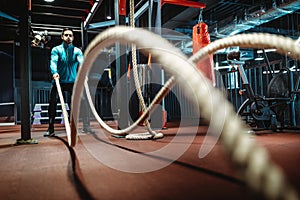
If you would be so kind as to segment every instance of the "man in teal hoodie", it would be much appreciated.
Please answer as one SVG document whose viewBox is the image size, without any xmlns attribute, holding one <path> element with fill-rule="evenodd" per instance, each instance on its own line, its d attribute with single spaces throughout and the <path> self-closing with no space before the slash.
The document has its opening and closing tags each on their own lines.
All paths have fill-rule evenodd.
<svg viewBox="0 0 300 200">
<path fill-rule="evenodd" d="M 61 86 L 62 92 L 68 92 L 70 98 L 72 96 L 72 92 L 78 69 L 83 62 L 84 57 L 82 51 L 78 48 L 73 45 L 74 35 L 73 30 L 69 28 L 65 28 L 62 32 L 61 39 L 63 40 L 62 44 L 54 47 L 51 52 L 50 66 L 50 70 L 53 78 L 51 92 L 50 90 L 49 106 L 48 110 L 49 122 L 49 126 L 47 131 L 44 135 L 45 137 L 50 136 L 54 136 L 54 120 L 55 120 L 58 95 L 57 88 L 54 79 L 58 78 Z M 87 115 L 83 119 L 83 132 L 92 132 Z M 67 101 L 70 106 L 71 101 Z"/>
</svg>

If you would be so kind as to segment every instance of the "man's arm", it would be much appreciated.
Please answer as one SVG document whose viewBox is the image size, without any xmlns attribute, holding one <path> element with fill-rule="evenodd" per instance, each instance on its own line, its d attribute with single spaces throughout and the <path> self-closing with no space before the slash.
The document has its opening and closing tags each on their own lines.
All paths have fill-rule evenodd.
<svg viewBox="0 0 300 200">
<path fill-rule="evenodd" d="M 59 77 L 59 75 L 57 69 L 58 58 L 59 58 L 58 54 L 58 50 L 55 48 L 53 48 L 51 52 L 50 65 L 50 70 L 53 76 L 53 78 Z"/>
<path fill-rule="evenodd" d="M 82 65 L 84 58 L 84 56 L 82 52 L 79 48 L 77 48 L 77 53 L 76 51 L 77 58 L 77 62 L 78 60 L 80 67 Z"/>
</svg>

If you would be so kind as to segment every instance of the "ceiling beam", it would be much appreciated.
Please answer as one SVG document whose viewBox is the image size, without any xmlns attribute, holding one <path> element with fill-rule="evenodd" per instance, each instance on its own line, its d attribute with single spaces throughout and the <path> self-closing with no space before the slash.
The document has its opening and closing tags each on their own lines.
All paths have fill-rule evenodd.
<svg viewBox="0 0 300 200">
<path fill-rule="evenodd" d="M 87 10 L 85 9 L 76 8 L 72 7 L 60 6 L 47 5 L 41 4 L 32 4 L 32 7 L 38 7 L 50 9 L 55 9 L 68 10 L 77 11 L 84 12 Z"/>
<path fill-rule="evenodd" d="M 83 25 L 84 29 L 87 29 L 92 19 L 100 6 L 102 4 L 103 0 L 96 0 L 93 5 L 88 14 L 86 19 L 84 20 Z"/>
<path fill-rule="evenodd" d="M 74 18 L 78 19 L 82 19 L 82 16 L 67 15 L 54 13 L 37 12 L 32 12 L 32 15 L 43 15 L 53 17 L 58 17 L 69 18 L 74 19 Z"/>
<path fill-rule="evenodd" d="M 274 6 L 270 9 L 266 11 L 262 9 L 253 13 L 248 14 L 249 17 L 245 18 L 246 19 L 238 20 L 234 19 L 231 23 L 222 23 L 222 21 L 219 21 L 219 26 L 215 25 L 214 26 L 210 26 L 209 31 L 211 36 L 219 38 L 226 37 L 232 35 L 238 34 L 248 30 L 279 18 L 292 13 L 298 10 L 300 10 L 300 1 L 296 0 L 295 0 L 288 3 L 282 4 L 278 6 Z"/>
</svg>

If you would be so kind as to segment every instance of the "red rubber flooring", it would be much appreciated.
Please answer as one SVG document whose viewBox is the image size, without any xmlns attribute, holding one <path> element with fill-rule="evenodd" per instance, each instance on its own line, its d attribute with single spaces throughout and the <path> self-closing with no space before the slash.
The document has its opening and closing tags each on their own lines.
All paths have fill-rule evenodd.
<svg viewBox="0 0 300 200">
<path fill-rule="evenodd" d="M 20 125 L 8 126 L 0 126 L 0 193 L 1 199 L 20 199 L 24 200 L 41 199 L 70 199 L 74 200 L 81 199 L 127 200 L 131 199 L 156 200 L 216 199 L 260 199 L 254 194 L 245 185 L 238 172 L 227 156 L 219 140 L 206 157 L 200 159 L 198 155 L 201 147 L 206 144 L 204 140 L 207 128 L 203 126 L 196 127 L 197 134 L 193 135 L 195 127 L 186 126 L 181 129 L 180 136 L 175 136 L 179 128 L 175 125 L 161 131 L 165 137 L 156 141 L 148 140 L 138 141 L 115 138 L 103 132 L 97 124 L 92 124 L 96 134 L 80 134 L 77 145 L 73 148 L 68 148 L 66 135 L 63 126 L 56 126 L 56 136 L 51 138 L 43 138 L 43 132 L 48 128 L 43 125 L 33 127 L 31 135 L 33 139 L 37 139 L 39 144 L 14 145 L 16 140 L 20 138 Z M 253 137 L 257 142 L 266 148 L 275 162 L 282 167 L 289 182 L 300 192 L 300 132 L 294 131 L 275 133 L 265 131 Z"/>
</svg>

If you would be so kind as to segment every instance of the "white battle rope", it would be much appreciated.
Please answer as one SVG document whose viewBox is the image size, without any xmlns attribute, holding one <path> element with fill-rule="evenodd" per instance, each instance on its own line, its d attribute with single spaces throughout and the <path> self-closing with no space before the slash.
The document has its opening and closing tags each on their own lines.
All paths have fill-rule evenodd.
<svg viewBox="0 0 300 200">
<path fill-rule="evenodd" d="M 69 122 L 68 118 L 68 114 L 65 106 L 65 102 L 63 96 L 60 84 L 59 79 L 57 76 L 56 78 L 54 78 L 56 85 L 60 101 L 63 115 L 65 128 L 66 128 L 67 138 L 70 145 L 71 142 L 71 131 Z"/>
<path fill-rule="evenodd" d="M 132 28 L 120 26 L 107 29 L 98 35 L 89 45 L 85 53 L 85 60 L 78 73 L 77 80 L 74 86 L 74 90 L 72 98 L 72 120 L 71 141 L 70 145 L 75 147 L 77 139 L 77 133 L 76 129 L 80 99 L 84 85 L 87 89 L 85 79 L 98 55 L 104 48 L 117 42 L 125 44 L 134 44 L 142 51 L 146 51 L 152 55 L 158 63 L 162 65 L 166 71 L 175 76 L 177 84 L 181 86 L 185 96 L 198 105 L 203 118 L 207 119 L 214 126 L 222 130 L 220 139 L 230 157 L 239 169 L 249 187 L 255 191 L 262 194 L 266 199 L 298 199 L 297 193 L 286 180 L 281 169 L 271 160 L 267 151 L 256 143 L 254 139 L 247 135 L 248 129 L 240 118 L 236 117 L 236 113 L 232 105 L 218 89 L 214 88 L 210 81 L 204 77 L 200 71 L 194 65 L 202 59 L 220 49 L 232 46 L 238 46 L 248 48 L 276 48 L 279 53 L 291 52 L 290 56 L 299 60 L 300 56 L 300 47 L 296 46 L 294 40 L 280 36 L 260 33 L 254 34 L 245 34 L 237 35 L 215 41 L 200 50 L 189 59 L 177 48 L 160 36 L 142 28 Z M 131 126 L 123 130 L 113 130 L 107 127 L 95 111 L 94 106 L 90 104 L 92 110 L 100 124 L 112 134 L 129 134 L 125 131 L 133 130 L 139 122 L 144 120 L 154 106 L 155 102 L 159 102 L 167 93 L 167 89 L 173 85 L 175 80 L 173 79 L 166 82 L 165 87 L 156 96 L 154 100 L 138 120 Z M 214 113 L 225 115 L 223 124 L 216 120 L 211 120 Z"/>
</svg>

